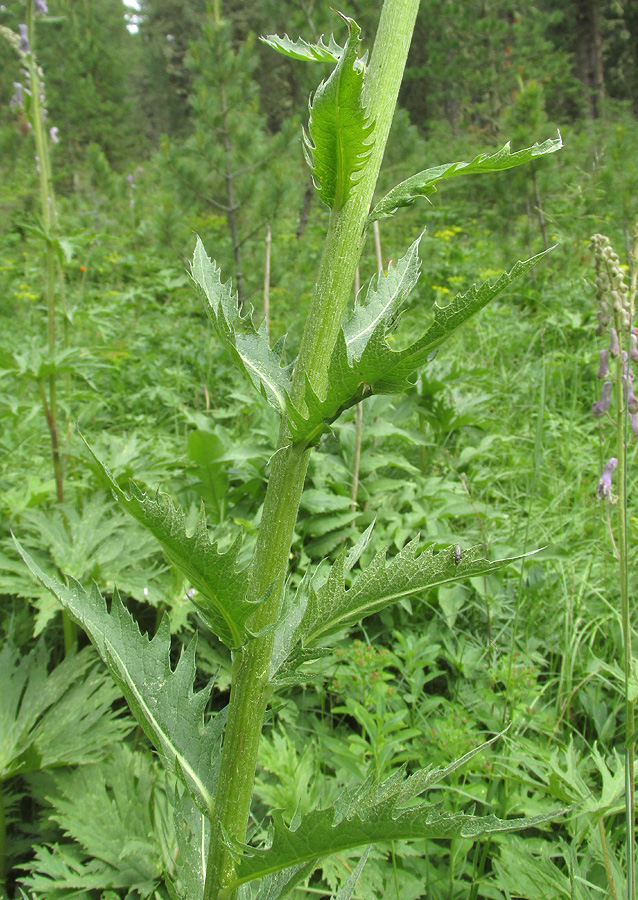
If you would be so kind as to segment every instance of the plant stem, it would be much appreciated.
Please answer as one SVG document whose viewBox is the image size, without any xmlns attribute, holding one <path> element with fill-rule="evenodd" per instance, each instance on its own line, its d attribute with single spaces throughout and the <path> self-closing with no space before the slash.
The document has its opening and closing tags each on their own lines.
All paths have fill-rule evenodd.
<svg viewBox="0 0 638 900">
<path fill-rule="evenodd" d="M 7 868 L 6 839 L 6 821 L 3 790 L 4 786 L 0 780 L 0 886 L 4 885 L 6 880 Z"/>
<path fill-rule="evenodd" d="M 627 873 L 627 900 L 635 900 L 635 813 L 634 809 L 635 795 L 634 769 L 635 761 L 635 731 L 634 704 L 629 695 L 632 666 L 632 649 L 627 570 L 628 561 L 627 528 L 627 480 L 626 449 L 627 411 L 625 407 L 625 396 L 622 352 L 618 352 L 616 363 L 616 376 L 615 383 L 617 416 L 616 427 L 618 469 L 617 480 L 618 492 L 617 515 L 619 566 L 621 601 L 621 616 L 623 643 L 623 664 L 625 688 L 625 784 L 626 819 Z M 622 333 L 619 321 L 617 323 L 619 337 Z"/>
<path fill-rule="evenodd" d="M 315 391 L 322 392 L 326 389 L 328 363 L 345 313 L 365 235 L 365 226 L 392 119 L 420 0 L 385 0 L 374 48 L 364 82 L 364 104 L 375 123 L 373 148 L 362 176 L 344 205 L 331 211 L 328 232 L 292 381 L 291 398 L 296 407 L 302 407 L 306 376 L 310 379 Z M 237 891 L 223 887 L 232 883 L 234 864 L 223 837 L 241 841 L 245 839 L 263 718 L 268 700 L 273 633 L 271 628 L 234 655 L 229 713 L 223 749 L 218 791 L 212 817 L 204 900 L 234 900 Z M 274 457 L 251 569 L 249 599 L 265 598 L 253 622 L 255 631 L 266 629 L 276 621 L 280 608 L 292 539 L 310 451 L 302 446 L 291 444 L 286 424 L 282 422 L 278 450 Z"/>
</svg>

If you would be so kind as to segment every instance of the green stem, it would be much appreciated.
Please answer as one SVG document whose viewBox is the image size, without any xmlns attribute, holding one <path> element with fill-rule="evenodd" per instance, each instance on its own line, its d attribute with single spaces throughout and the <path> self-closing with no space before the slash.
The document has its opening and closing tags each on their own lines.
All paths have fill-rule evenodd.
<svg viewBox="0 0 638 900">
<path fill-rule="evenodd" d="M 302 406 L 306 375 L 319 393 L 326 388 L 328 363 L 345 313 L 365 235 L 365 226 L 392 119 L 420 0 L 385 0 L 374 48 L 364 82 L 364 100 L 368 114 L 375 120 L 374 145 L 361 179 L 343 206 L 332 210 L 323 254 L 293 377 L 291 396 L 295 405 Z M 263 719 L 268 700 L 273 638 L 272 628 L 234 654 L 231 694 L 218 789 L 212 816 L 204 900 L 234 900 L 237 891 L 224 886 L 232 884 L 234 863 L 223 838 L 245 840 Z M 281 429 L 278 450 L 274 457 L 251 569 L 249 597 L 255 599 L 266 596 L 254 623 L 255 631 L 266 629 L 276 621 L 280 608 L 292 539 L 310 451 L 291 443 L 285 422 Z"/>
<path fill-rule="evenodd" d="M 635 900 L 636 895 L 635 888 L 635 784 L 634 777 L 635 755 L 634 735 L 635 729 L 634 704 L 630 697 L 630 682 L 632 667 L 632 645 L 627 573 L 628 557 L 627 530 L 627 467 L 626 463 L 627 411 L 625 407 L 625 392 L 623 383 L 624 367 L 621 348 L 616 361 L 616 376 L 615 383 L 617 416 L 616 427 L 618 470 L 617 479 L 618 491 L 617 514 L 619 564 L 621 601 L 621 616 L 623 643 L 623 663 L 625 687 L 625 790 L 626 812 L 627 878 L 627 900 Z M 619 337 L 623 334 L 621 322 L 617 320 L 616 324 Z"/>
<path fill-rule="evenodd" d="M 5 787 L 0 780 L 0 885 L 5 885 L 7 870 L 6 833 L 6 822 L 3 787 Z"/>
</svg>

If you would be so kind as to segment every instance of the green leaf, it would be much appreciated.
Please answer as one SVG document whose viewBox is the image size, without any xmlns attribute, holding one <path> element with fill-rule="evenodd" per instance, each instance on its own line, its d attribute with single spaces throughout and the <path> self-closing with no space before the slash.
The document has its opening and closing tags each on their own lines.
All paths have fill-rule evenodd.
<svg viewBox="0 0 638 900">
<path fill-rule="evenodd" d="M 457 162 L 445 164 L 422 171 L 397 185 L 377 203 L 368 217 L 366 227 L 376 220 L 390 217 L 400 208 L 410 206 L 420 196 L 426 197 L 436 192 L 436 184 L 443 179 L 463 175 L 493 172 L 508 169 L 557 151 L 562 147 L 562 140 L 560 136 L 555 139 L 550 139 L 511 154 L 509 142 L 493 155 L 480 154 L 470 162 Z"/>
<path fill-rule="evenodd" d="M 164 868 L 161 837 L 158 833 L 159 814 L 166 815 L 166 797 L 154 760 L 147 753 L 131 751 L 127 744 L 118 744 L 105 762 L 58 773 L 46 798 L 54 809 L 50 816 L 75 843 L 35 848 L 35 860 L 27 866 L 32 874 L 22 882 L 49 898 L 77 896 L 79 890 L 129 889 L 144 897 L 150 897 L 161 881 Z"/>
<path fill-rule="evenodd" d="M 295 42 L 286 34 L 282 37 L 274 35 L 261 36 L 260 40 L 278 52 L 289 58 L 305 61 L 338 62 L 343 53 L 343 48 L 337 43 L 331 34 L 328 44 L 323 41 L 323 34 L 316 43 L 309 43 L 299 37 Z"/>
<path fill-rule="evenodd" d="M 331 209 L 341 207 L 349 197 L 352 188 L 361 175 L 372 148 L 371 136 L 374 126 L 366 114 L 361 98 L 363 83 L 363 64 L 357 55 L 361 29 L 352 19 L 342 16 L 348 25 L 349 35 L 345 48 L 329 78 L 320 84 L 311 102 L 308 134 L 304 133 L 304 147 L 316 187 L 323 202 Z"/>
<path fill-rule="evenodd" d="M 13 775 L 56 767 L 94 762 L 101 758 L 110 744 L 122 740 L 131 729 L 131 722 L 114 713 L 111 706 L 120 696 L 112 682 L 98 666 L 93 651 L 88 648 L 64 660 L 49 675 L 47 650 L 41 640 L 27 656 L 20 657 L 18 650 L 7 642 L 0 651 L 0 782 Z"/>
<path fill-rule="evenodd" d="M 258 878 L 356 847 L 393 840 L 466 838 L 474 839 L 483 835 L 532 827 L 556 817 L 564 811 L 534 817 L 503 820 L 491 815 L 480 817 L 464 813 L 451 814 L 441 810 L 440 804 L 412 803 L 420 794 L 458 768 L 484 748 L 486 743 L 443 769 L 427 767 L 406 778 L 402 768 L 380 784 L 368 780 L 361 786 L 344 794 L 333 807 L 312 812 L 305 816 L 295 830 L 287 827 L 280 814 L 275 813 L 272 843 L 269 849 L 263 850 L 242 846 L 243 853 L 236 865 L 236 878 L 228 888 L 229 893 L 241 885 Z"/>
<path fill-rule="evenodd" d="M 298 598 L 298 607 L 306 607 L 295 636 L 304 648 L 314 645 L 325 638 L 398 601 L 446 583 L 486 574 L 509 566 L 524 556 L 490 561 L 482 557 L 483 547 L 479 546 L 464 550 L 458 559 L 458 545 L 436 552 L 432 546 L 418 553 L 419 536 L 410 541 L 386 566 L 386 551 L 380 551 L 359 575 L 350 588 L 345 589 L 346 549 L 342 550 L 332 566 L 325 582 L 317 588 L 311 582 L 307 596 Z"/>
<path fill-rule="evenodd" d="M 187 532 L 185 514 L 168 495 L 158 493 L 152 498 L 142 492 L 134 483 L 130 482 L 130 495 L 123 491 L 109 470 L 86 444 L 102 471 L 118 503 L 159 540 L 167 557 L 186 577 L 197 593 L 190 598 L 214 634 L 224 643 L 233 649 L 240 647 L 251 636 L 246 624 L 256 610 L 258 603 L 247 601 L 247 570 L 240 570 L 237 562 L 242 540 L 240 535 L 230 549 L 224 553 L 219 552 L 216 544 L 210 540 L 204 509 L 201 510 L 195 530 L 191 535 Z"/>
<path fill-rule="evenodd" d="M 381 274 L 373 280 L 363 305 L 356 307 L 338 334 L 328 369 L 328 387 L 324 398 L 319 398 L 307 378 L 304 399 L 306 411 L 296 408 L 288 396 L 288 424 L 294 442 L 315 443 L 330 424 L 347 408 L 373 394 L 402 392 L 410 387 L 409 377 L 447 340 L 466 322 L 514 280 L 532 268 L 549 250 L 525 261 L 518 261 L 511 271 L 502 273 L 493 285 L 486 281 L 479 287 L 473 286 L 466 292 L 460 293 L 444 307 L 434 304 L 434 320 L 418 340 L 403 350 L 391 350 L 385 336 L 395 320 L 400 306 L 416 283 L 419 275 L 418 239 L 394 268 L 390 267 L 387 275 Z"/>
<path fill-rule="evenodd" d="M 241 316 L 237 292 L 233 295 L 230 280 L 222 284 L 221 271 L 207 255 L 198 236 L 191 269 L 192 278 L 204 292 L 207 302 L 207 310 L 220 341 L 228 351 L 235 364 L 271 406 L 281 413 L 286 412 L 285 393 L 290 383 L 290 367 L 281 366 L 281 356 L 283 349 L 283 339 L 270 348 L 265 320 L 259 330 L 254 329 L 250 315 Z"/>
<path fill-rule="evenodd" d="M 225 716 L 221 714 L 205 722 L 204 715 L 213 683 L 194 694 L 196 638 L 183 651 L 173 671 L 170 662 L 171 641 L 168 617 L 164 616 L 154 637 L 149 640 L 141 632 L 115 590 L 109 613 L 105 600 L 95 586 L 88 592 L 72 578 L 68 587 L 46 576 L 16 541 L 18 549 L 30 570 L 59 600 L 74 620 L 86 631 L 123 693 L 134 716 L 154 745 L 167 769 L 176 774 L 184 782 L 201 810 L 207 814 L 212 807 L 219 763 L 219 749 Z"/>
<path fill-rule="evenodd" d="M 172 900 L 202 900 L 206 873 L 207 853 L 210 833 L 209 820 L 194 803 L 188 793 L 175 791 L 170 799 L 173 810 L 173 821 L 177 846 L 177 852 L 171 847 L 166 847 L 170 854 L 166 861 L 167 874 L 166 885 Z"/>
</svg>

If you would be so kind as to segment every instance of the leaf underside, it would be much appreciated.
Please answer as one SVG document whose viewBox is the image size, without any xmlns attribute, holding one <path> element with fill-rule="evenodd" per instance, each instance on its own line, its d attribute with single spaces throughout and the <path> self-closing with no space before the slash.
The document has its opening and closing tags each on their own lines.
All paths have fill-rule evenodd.
<svg viewBox="0 0 638 900">
<path fill-rule="evenodd" d="M 274 35 L 261 36 L 260 40 L 281 54 L 289 58 L 305 61 L 337 62 L 343 53 L 343 49 L 331 35 L 327 44 L 325 43 L 322 35 L 317 42 L 309 43 L 301 38 L 294 41 L 286 34 L 282 37 Z"/>
<path fill-rule="evenodd" d="M 235 649 L 244 644 L 251 636 L 246 623 L 254 613 L 258 604 L 246 600 L 247 586 L 247 572 L 238 568 L 238 557 L 241 547 L 240 536 L 228 551 L 221 553 L 210 539 L 203 507 L 194 532 L 189 534 L 186 527 L 185 514 L 166 494 L 158 493 L 152 497 L 145 494 L 131 481 L 129 494 L 123 491 L 109 470 L 99 459 L 85 440 L 87 447 L 100 467 L 117 501 L 159 541 L 167 557 L 185 576 L 196 591 L 191 599 L 214 634 L 230 648 Z"/>
<path fill-rule="evenodd" d="M 486 173 L 505 170 L 557 151 L 562 147 L 562 140 L 560 136 L 555 139 L 550 139 L 511 154 L 509 141 L 498 151 L 490 156 L 482 153 L 470 162 L 456 162 L 442 165 L 425 170 L 407 179 L 396 186 L 375 205 L 366 222 L 367 226 L 376 220 L 390 217 L 400 208 L 412 205 L 418 197 L 426 197 L 436 192 L 436 184 L 443 179 L 463 175 Z"/>
<path fill-rule="evenodd" d="M 539 825 L 561 815 L 565 810 L 526 819 L 502 820 L 493 815 L 479 817 L 465 813 L 452 814 L 441 810 L 439 804 L 413 803 L 419 795 L 457 769 L 488 745 L 484 744 L 443 769 L 427 767 L 406 778 L 404 770 L 400 769 L 379 785 L 368 780 L 358 788 L 344 794 L 331 808 L 313 811 L 304 817 L 294 831 L 286 825 L 280 814 L 275 813 L 272 843 L 268 850 L 258 850 L 243 846 L 243 854 L 236 864 L 236 879 L 227 889 L 233 890 L 245 883 L 264 876 L 325 858 L 329 855 L 365 845 L 394 840 L 467 838 L 474 839 L 485 834 L 518 830 Z"/>
<path fill-rule="evenodd" d="M 205 722 L 204 716 L 213 683 L 194 694 L 193 689 L 195 674 L 195 638 L 182 653 L 173 671 L 170 662 L 171 639 L 168 616 L 164 616 L 152 640 L 141 634 L 138 626 L 115 590 L 109 612 L 106 602 L 95 585 L 88 592 L 72 578 L 68 587 L 46 576 L 16 540 L 17 548 L 32 573 L 57 597 L 73 619 L 85 630 L 122 691 L 135 718 L 155 747 L 167 769 L 178 776 L 187 787 L 202 812 L 209 814 L 212 807 L 219 765 L 221 738 L 225 715 L 221 713 Z"/>
<path fill-rule="evenodd" d="M 360 177 L 371 152 L 374 123 L 369 120 L 362 102 L 363 65 L 357 54 L 359 42 L 360 28 L 352 19 L 344 16 L 349 28 L 348 40 L 335 68 L 327 80 L 320 84 L 311 101 L 308 133 L 304 133 L 304 148 L 320 198 L 331 209 L 341 207 L 348 198 L 353 186 Z"/>
<path fill-rule="evenodd" d="M 411 386 L 410 377 L 446 341 L 467 321 L 517 278 L 529 270 L 550 251 L 545 251 L 527 260 L 517 262 L 509 272 L 503 272 L 493 284 L 487 281 L 455 296 L 444 308 L 434 304 L 432 321 L 421 337 L 403 350 L 392 350 L 386 340 L 400 307 L 419 277 L 418 238 L 398 264 L 373 280 L 363 306 L 357 307 L 339 332 L 328 368 L 328 385 L 325 397 L 319 398 L 308 378 L 305 385 L 304 410 L 296 407 L 287 394 L 288 422 L 293 441 L 314 444 L 334 420 L 346 409 L 370 395 L 402 392 Z"/>
<path fill-rule="evenodd" d="M 207 255 L 200 238 L 198 236 L 191 269 L 191 276 L 204 293 L 207 303 L 206 308 L 216 333 L 238 368 L 274 409 L 283 414 L 286 408 L 285 395 L 290 383 L 290 366 L 281 366 L 281 355 L 283 351 L 283 339 L 270 348 L 265 319 L 259 330 L 255 329 L 250 315 L 241 316 L 237 292 L 233 294 L 230 281 L 221 283 L 221 271 Z"/>
</svg>

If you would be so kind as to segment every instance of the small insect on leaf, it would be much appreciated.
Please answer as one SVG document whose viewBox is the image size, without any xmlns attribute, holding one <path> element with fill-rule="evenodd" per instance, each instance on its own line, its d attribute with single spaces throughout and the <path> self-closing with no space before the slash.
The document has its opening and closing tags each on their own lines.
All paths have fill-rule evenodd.
<svg viewBox="0 0 638 900">
<path fill-rule="evenodd" d="M 460 545 L 461 544 L 457 544 L 455 548 L 454 553 L 455 565 L 459 565 L 460 562 L 462 557 L 462 549 Z"/>
</svg>

